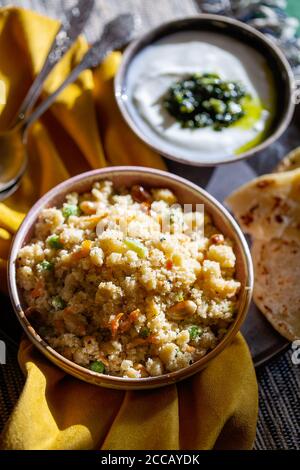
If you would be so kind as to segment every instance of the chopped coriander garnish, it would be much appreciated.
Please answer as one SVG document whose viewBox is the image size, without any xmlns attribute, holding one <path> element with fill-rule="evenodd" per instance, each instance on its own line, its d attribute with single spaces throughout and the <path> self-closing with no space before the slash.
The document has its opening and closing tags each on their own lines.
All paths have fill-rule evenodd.
<svg viewBox="0 0 300 470">
<path fill-rule="evenodd" d="M 77 205 L 73 204 L 64 204 L 62 211 L 63 216 L 66 218 L 67 218 L 73 215 L 75 216 L 79 216 L 80 214 L 80 209 Z"/>
<path fill-rule="evenodd" d="M 143 338 L 147 338 L 150 334 L 150 329 L 147 327 L 145 327 L 141 329 L 139 333 L 139 335 Z"/>
<path fill-rule="evenodd" d="M 203 331 L 201 327 L 197 326 L 191 326 L 188 331 L 189 331 L 190 339 L 192 341 L 197 339 L 202 335 Z"/>
<path fill-rule="evenodd" d="M 55 310 L 62 310 L 66 307 L 66 303 L 60 296 L 56 296 L 52 298 L 51 303 Z"/>
<path fill-rule="evenodd" d="M 105 372 L 105 368 L 104 364 L 100 361 L 97 361 L 97 360 L 93 362 L 89 366 L 91 370 L 98 373 L 103 373 Z"/>
<path fill-rule="evenodd" d="M 50 247 L 55 249 L 59 249 L 63 248 L 63 245 L 61 241 L 60 242 L 60 238 L 57 234 L 53 234 L 47 238 L 47 242 Z"/>
<path fill-rule="evenodd" d="M 39 272 L 46 271 L 52 271 L 54 267 L 54 263 L 50 261 L 44 260 L 38 264 L 37 265 L 37 269 Z"/>
</svg>

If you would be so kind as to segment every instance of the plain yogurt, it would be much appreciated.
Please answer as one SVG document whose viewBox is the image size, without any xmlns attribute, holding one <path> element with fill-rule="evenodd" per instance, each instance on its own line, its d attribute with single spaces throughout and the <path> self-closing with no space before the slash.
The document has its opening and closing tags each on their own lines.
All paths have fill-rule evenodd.
<svg viewBox="0 0 300 470">
<path fill-rule="evenodd" d="M 271 74 L 263 57 L 251 47 L 225 35 L 206 32 L 191 31 L 177 33 L 167 36 L 145 48 L 135 56 L 130 65 L 127 76 L 126 100 L 129 111 L 140 131 L 154 146 L 160 148 L 163 153 L 172 155 L 179 160 L 194 163 L 213 164 L 228 160 L 246 146 L 251 147 L 263 140 L 265 132 L 269 124 L 272 110 L 272 91 Z M 211 127 L 196 129 L 183 129 L 177 121 L 164 109 L 163 100 L 170 86 L 175 82 L 193 73 L 216 73 L 224 80 L 241 82 L 253 101 L 261 104 L 261 111 L 248 125 L 236 124 L 217 132 Z"/>
</svg>

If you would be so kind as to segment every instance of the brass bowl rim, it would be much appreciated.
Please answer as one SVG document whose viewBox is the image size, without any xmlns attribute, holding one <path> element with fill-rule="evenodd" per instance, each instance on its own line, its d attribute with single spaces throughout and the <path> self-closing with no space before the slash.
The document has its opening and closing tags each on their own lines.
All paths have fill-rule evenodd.
<svg viewBox="0 0 300 470">
<path fill-rule="evenodd" d="M 68 373 L 87 382 L 106 387 L 126 390 L 154 388 L 168 385 L 184 379 L 196 373 L 221 352 L 235 337 L 245 319 L 250 304 L 253 287 L 253 267 L 249 248 L 245 238 L 237 223 L 224 206 L 206 191 L 195 184 L 181 177 L 164 171 L 143 167 L 123 166 L 121 167 L 109 167 L 86 172 L 68 179 L 53 188 L 38 200 L 27 214 L 14 238 L 10 253 L 8 264 L 8 282 L 9 292 L 13 307 L 21 326 L 32 343 L 55 364 Z M 188 367 L 180 370 L 155 377 L 133 379 L 96 373 L 77 364 L 67 359 L 53 349 L 39 336 L 25 316 L 17 284 L 15 263 L 19 250 L 22 246 L 27 235 L 34 225 L 37 217 L 40 212 L 53 198 L 72 190 L 75 184 L 92 178 L 99 179 L 109 178 L 121 173 L 140 177 L 142 183 L 147 181 L 147 175 L 162 178 L 166 181 L 170 180 L 176 185 L 187 187 L 194 192 L 203 204 L 209 203 L 211 207 L 209 212 L 213 215 L 218 214 L 228 226 L 230 230 L 238 241 L 243 258 L 243 263 L 246 274 L 244 291 L 240 294 L 242 301 L 232 327 L 214 349 Z"/>
</svg>

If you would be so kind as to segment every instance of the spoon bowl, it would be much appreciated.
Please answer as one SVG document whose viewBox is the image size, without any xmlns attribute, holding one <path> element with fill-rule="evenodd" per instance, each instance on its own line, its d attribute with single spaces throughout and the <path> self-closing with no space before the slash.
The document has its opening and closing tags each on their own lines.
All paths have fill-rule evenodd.
<svg viewBox="0 0 300 470">
<path fill-rule="evenodd" d="M 8 190 L 13 188 L 24 173 L 27 163 L 27 155 L 25 143 L 25 135 L 21 128 L 17 127 L 7 132 L 0 134 L 0 147 L 1 151 L 0 164 L 0 200 L 5 199 L 7 190 Z"/>
</svg>

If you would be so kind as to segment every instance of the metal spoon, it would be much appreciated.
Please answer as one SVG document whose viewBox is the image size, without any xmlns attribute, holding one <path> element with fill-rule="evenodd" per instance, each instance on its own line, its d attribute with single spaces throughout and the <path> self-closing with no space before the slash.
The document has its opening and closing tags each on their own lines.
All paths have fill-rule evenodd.
<svg viewBox="0 0 300 470">
<path fill-rule="evenodd" d="M 132 36 L 134 29 L 134 20 L 132 15 L 128 14 L 124 14 L 117 17 L 106 25 L 100 38 L 88 51 L 84 56 L 80 63 L 74 68 L 70 74 L 54 93 L 49 96 L 45 101 L 41 103 L 29 117 L 22 120 L 20 124 L 9 132 L 5 134 L 0 135 L 0 200 L 3 200 L 7 195 L 7 189 L 12 194 L 13 188 L 16 190 L 27 165 L 26 142 L 28 128 L 50 107 L 59 93 L 69 84 L 75 81 L 81 72 L 86 69 L 97 66 L 105 57 L 112 50 L 121 48 L 129 42 Z"/>
<path fill-rule="evenodd" d="M 9 130 L 0 134 L 0 200 L 2 200 L 12 193 L 14 187 L 20 179 L 20 175 L 24 172 L 26 165 L 26 155 L 24 158 L 23 137 L 25 127 L 28 117 L 38 98 L 41 92 L 44 81 L 55 66 L 72 45 L 81 33 L 86 23 L 94 5 L 94 0 L 80 0 L 73 7 L 66 12 L 65 17 L 51 45 L 48 55 L 40 72 L 33 82 L 24 99 L 14 120 L 10 123 Z"/>
<path fill-rule="evenodd" d="M 78 0 L 77 4 L 71 8 L 67 10 L 56 35 L 53 41 L 43 66 L 39 73 L 36 77 L 28 91 L 19 109 L 17 116 L 10 125 L 10 128 L 13 128 L 21 123 L 25 119 L 26 119 L 33 108 L 42 90 L 43 85 L 46 79 L 52 70 L 70 48 L 75 41 L 82 32 L 94 6 L 95 0 Z"/>
</svg>

